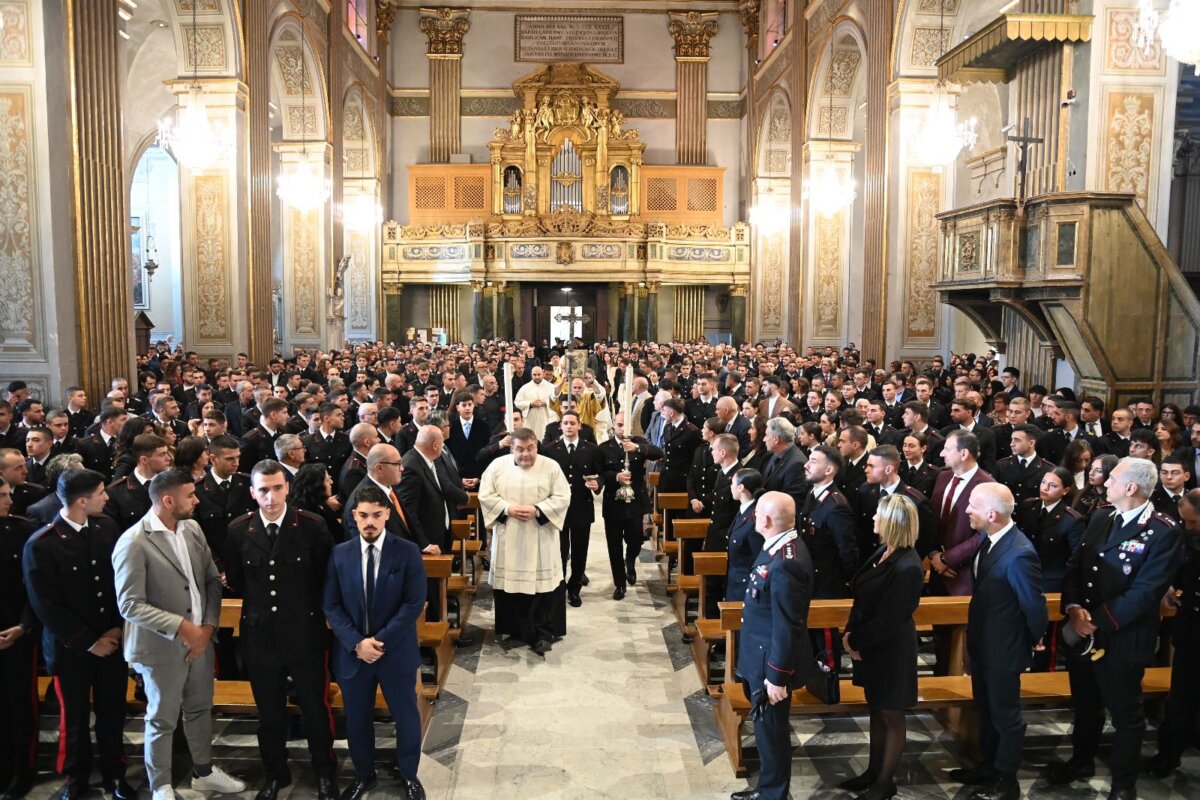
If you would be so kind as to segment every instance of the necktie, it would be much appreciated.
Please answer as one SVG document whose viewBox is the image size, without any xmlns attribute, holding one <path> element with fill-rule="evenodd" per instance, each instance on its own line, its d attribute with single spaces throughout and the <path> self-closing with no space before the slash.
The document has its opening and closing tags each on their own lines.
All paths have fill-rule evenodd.
<svg viewBox="0 0 1200 800">
<path fill-rule="evenodd" d="M 947 488 L 941 515 L 941 521 L 943 528 L 947 525 L 953 509 L 954 502 L 954 495 L 961 478 L 957 476 L 953 476 Z"/>
<path fill-rule="evenodd" d="M 407 519 L 404 510 L 399 502 L 394 490 L 389 490 L 389 497 L 400 518 L 407 528 Z"/>
<path fill-rule="evenodd" d="M 1089 423 L 1089 431 L 1092 436 L 1099 436 L 1098 423 L 1094 422 Z"/>
<path fill-rule="evenodd" d="M 463 423 L 463 432 L 464 438 L 469 438 L 471 427 L 471 421 L 467 421 Z"/>
<path fill-rule="evenodd" d="M 369 544 L 367 550 L 366 577 L 365 586 L 364 635 L 369 635 L 371 630 L 370 623 L 370 615 L 373 608 L 373 603 L 375 592 L 375 548 L 374 544 Z"/>
<path fill-rule="evenodd" d="M 568 455 L 573 455 L 575 447 L 574 444 L 569 444 L 568 443 L 567 448 Z"/>
<path fill-rule="evenodd" d="M 220 488 L 224 491 L 228 491 L 230 487 L 230 480 L 224 480 L 220 482 Z"/>
<path fill-rule="evenodd" d="M 992 542 L 989 536 L 985 534 L 981 534 L 982 541 L 978 553 L 978 559 L 976 563 L 976 576 L 980 572 L 984 560 L 990 551 Z"/>
<path fill-rule="evenodd" d="M 267 535 L 269 544 L 273 550 L 277 539 L 279 528 L 278 524 L 270 523 L 267 527 Z"/>
<path fill-rule="evenodd" d="M 1022 469 L 1023 470 L 1028 467 L 1028 460 L 1024 458 L 1019 458 L 1019 462 Z"/>
</svg>

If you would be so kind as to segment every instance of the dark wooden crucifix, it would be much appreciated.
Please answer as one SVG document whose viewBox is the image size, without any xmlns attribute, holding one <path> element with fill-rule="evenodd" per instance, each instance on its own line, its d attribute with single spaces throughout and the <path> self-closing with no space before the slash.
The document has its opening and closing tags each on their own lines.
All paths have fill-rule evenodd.
<svg viewBox="0 0 1200 800">
<path fill-rule="evenodd" d="M 1008 135 L 1008 141 L 1016 142 L 1019 148 L 1017 166 L 1019 174 L 1018 195 L 1017 199 L 1018 207 L 1023 207 L 1026 199 L 1026 191 L 1029 160 L 1029 146 L 1035 144 L 1043 144 L 1045 139 L 1031 136 L 1031 119 L 1025 116 L 1021 135 Z"/>
</svg>

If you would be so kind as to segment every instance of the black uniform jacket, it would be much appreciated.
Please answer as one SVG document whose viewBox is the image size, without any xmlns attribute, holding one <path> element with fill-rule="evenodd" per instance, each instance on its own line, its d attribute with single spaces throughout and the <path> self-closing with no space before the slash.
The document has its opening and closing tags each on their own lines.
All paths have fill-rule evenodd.
<svg viewBox="0 0 1200 800">
<path fill-rule="evenodd" d="M 794 688 L 805 685 L 814 663 L 807 623 L 809 607 L 813 594 L 814 567 L 807 548 L 792 530 L 776 541 L 771 549 L 762 548 L 751 569 L 744 599 L 736 672 L 748 683 L 750 695 L 764 689 L 763 681 L 768 680 L 774 685 Z"/>
<path fill-rule="evenodd" d="M 1111 514 L 1093 513 L 1086 530 L 1083 543 L 1069 559 L 1062 589 L 1062 610 L 1065 615 L 1070 606 L 1079 605 L 1088 610 L 1095 626 L 1097 646 L 1106 650 L 1105 658 L 1116 658 L 1129 663 L 1148 665 L 1153 658 L 1158 638 L 1160 601 L 1178 568 L 1181 557 L 1181 534 L 1175 521 L 1155 512 L 1148 503 L 1139 515 L 1126 525 L 1122 524 L 1122 515 L 1114 510 Z"/>
</svg>

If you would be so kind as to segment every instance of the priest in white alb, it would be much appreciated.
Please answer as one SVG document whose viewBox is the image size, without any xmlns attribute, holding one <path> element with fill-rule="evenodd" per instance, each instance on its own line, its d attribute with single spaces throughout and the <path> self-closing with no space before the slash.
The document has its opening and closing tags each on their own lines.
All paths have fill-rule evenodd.
<svg viewBox="0 0 1200 800">
<path fill-rule="evenodd" d="M 545 379 L 542 367 L 534 366 L 531 371 L 531 381 L 521 386 L 514 399 L 514 405 L 522 411 L 527 427 L 532 429 L 539 442 L 544 438 L 547 425 L 558 418 L 550 408 L 550 403 L 554 393 L 554 387 L 551 382 Z"/>
<path fill-rule="evenodd" d="M 528 427 L 515 429 L 511 435 L 511 455 L 500 457 L 491 463 L 482 476 L 479 489 L 479 500 L 485 524 L 492 532 L 490 581 L 494 591 L 495 630 L 498 636 L 509 635 L 522 639 L 541 657 L 549 650 L 554 640 L 565 635 L 565 601 L 560 535 L 571 499 L 570 486 L 558 462 L 537 454 L 538 439 Z"/>
</svg>

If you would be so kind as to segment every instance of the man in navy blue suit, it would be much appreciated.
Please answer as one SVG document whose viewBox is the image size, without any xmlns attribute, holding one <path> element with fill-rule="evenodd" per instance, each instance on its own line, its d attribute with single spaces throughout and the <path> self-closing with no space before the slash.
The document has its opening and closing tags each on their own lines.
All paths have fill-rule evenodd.
<svg viewBox="0 0 1200 800">
<path fill-rule="evenodd" d="M 372 484 L 358 488 L 353 513 L 359 536 L 333 548 L 324 593 L 324 611 L 335 637 L 331 667 L 344 697 L 349 747 L 357 778 L 341 795 L 341 800 L 360 800 L 378 783 L 375 769 L 374 712 L 377 687 L 381 687 L 390 712 L 396 723 L 396 757 L 406 800 L 423 800 L 425 793 L 417 777 L 421 743 L 421 728 L 415 693 L 416 675 L 420 660 L 416 624 L 426 598 L 426 576 L 418 546 L 385 530 L 392 506 L 385 492 Z"/>
<path fill-rule="evenodd" d="M 1013 524 L 1012 515 L 1015 503 L 1011 491 L 1000 483 L 984 482 L 972 489 L 966 509 L 972 528 L 980 533 L 981 543 L 974 560 L 975 587 L 970 601 L 967 632 L 967 648 L 972 670 L 973 697 L 980 716 L 981 767 L 953 771 L 950 778 L 968 784 L 978 784 L 971 800 L 1017 800 L 1022 792 L 1016 779 L 1026 727 L 1021 714 L 1020 675 L 1031 666 L 1033 649 L 1045 631 L 1048 620 L 1038 553 L 1026 536 Z"/>
<path fill-rule="evenodd" d="M 751 702 L 761 709 L 753 727 L 762 765 L 757 788 L 733 793 L 730 800 L 783 800 L 789 796 L 791 751 L 788 719 L 792 690 L 805 685 L 814 664 L 807 623 L 814 582 L 814 566 L 807 547 L 795 529 L 796 513 L 794 499 L 781 492 L 768 492 L 759 499 L 755 513 L 757 530 L 766 539 L 751 571 L 745 596 L 737 662 L 738 675 L 745 681 Z"/>
</svg>

